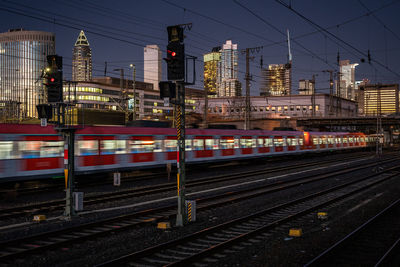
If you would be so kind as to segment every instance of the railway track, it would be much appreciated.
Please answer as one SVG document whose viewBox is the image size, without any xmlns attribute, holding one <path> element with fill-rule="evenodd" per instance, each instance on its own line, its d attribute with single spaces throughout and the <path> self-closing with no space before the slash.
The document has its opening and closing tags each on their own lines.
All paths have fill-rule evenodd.
<svg viewBox="0 0 400 267">
<path fill-rule="evenodd" d="M 16 193 L 19 195 L 23 195 L 43 193 L 52 192 L 58 190 L 63 191 L 65 186 L 62 178 L 62 183 L 36 185 L 28 187 L 24 187 L 15 189 L 6 189 L 0 190 L 0 195 L 6 195 L 10 193 Z M 142 175 L 132 175 L 126 176 L 122 178 L 124 182 L 130 182 L 139 181 L 147 179 L 155 179 L 160 177 L 160 175 L 165 175 L 165 172 L 160 172 L 156 173 Z M 87 183 L 78 181 L 77 187 L 84 188 L 90 186 L 98 186 L 103 185 L 112 184 L 112 179 L 106 179 L 101 181 Z M 26 183 L 30 184 L 33 182 L 28 182 Z"/>
<path fill-rule="evenodd" d="M 262 241 L 268 238 L 271 233 L 270 231 L 279 227 L 283 227 L 288 223 L 294 220 L 340 201 L 370 188 L 391 178 L 400 175 L 396 172 L 382 176 L 382 174 L 375 174 L 371 175 L 366 179 L 363 178 L 325 190 L 308 195 L 261 211 L 247 216 L 226 222 L 168 242 L 144 249 L 98 265 L 99 266 L 184 266 L 192 265 L 205 266 L 212 264 L 217 264 L 219 260 L 233 254 L 237 254 L 246 247 Z M 395 167 L 390 169 L 393 171 L 398 170 L 400 167 Z"/>
<path fill-rule="evenodd" d="M 197 186 L 207 185 L 211 183 L 215 183 L 227 181 L 233 181 L 247 176 L 251 176 L 269 174 L 285 171 L 294 170 L 316 166 L 326 165 L 334 162 L 335 163 L 347 162 L 355 157 L 348 157 L 339 161 L 337 160 L 324 161 L 324 163 L 316 162 L 280 167 L 269 168 L 261 170 L 251 171 L 247 171 L 233 174 L 221 175 L 189 181 L 186 183 L 186 187 L 189 188 Z M 128 198 L 140 197 L 153 194 L 168 192 L 174 192 L 176 189 L 176 182 L 168 183 L 151 186 L 145 186 L 138 188 L 128 189 L 105 193 L 99 195 L 85 196 L 84 202 L 84 206 L 94 205 L 95 204 L 121 200 L 124 200 Z M 34 214 L 50 212 L 64 209 L 66 200 L 62 199 L 55 200 L 8 208 L 0 210 L 0 221 L 7 219 L 20 217 L 31 216 Z M 368 160 L 369 156 L 363 159 Z"/>
<path fill-rule="evenodd" d="M 399 262 L 393 264 L 392 260 L 398 252 L 400 240 L 400 223 L 399 219 L 400 213 L 400 198 L 339 241 L 309 262 L 304 266 L 398 266 Z"/>
<path fill-rule="evenodd" d="M 64 183 L 63 179 L 58 179 L 63 181 L 54 183 L 54 179 L 49 182 L 41 185 L 35 184 L 33 186 L 21 187 L 15 188 L 15 183 L 7 182 L 1 185 L 3 189 L 0 190 L 0 196 L 4 195 L 5 196 L 10 193 L 14 194 L 15 193 L 19 195 L 37 194 L 40 193 L 52 192 L 56 190 L 64 190 Z M 131 182 L 146 180 L 151 179 L 156 179 L 166 175 L 165 170 L 160 172 L 153 173 L 142 175 L 127 175 L 122 178 L 124 183 Z M 104 185 L 112 184 L 112 179 L 103 179 L 105 180 L 98 181 L 92 182 L 94 181 L 87 182 L 78 180 L 77 187 L 81 188 L 97 186 Z M 31 185 L 36 181 L 27 181 L 27 184 Z M 13 188 L 4 189 L 5 188 L 10 187 L 11 184 Z M 195 165 L 195 169 L 201 167 Z M 367 153 L 360 153 L 363 154 L 369 154 Z"/>
<path fill-rule="evenodd" d="M 52 250 L 66 245 L 93 239 L 97 237 L 106 235 L 112 232 L 121 231 L 154 223 L 160 220 L 167 220 L 176 215 L 176 204 L 167 206 L 150 209 L 91 223 L 35 235 L 0 243 L 0 262 L 9 263 L 10 260 L 18 258 L 24 258 L 28 255 L 37 253 L 41 251 Z M 252 188 L 244 189 L 234 192 L 227 192 L 221 195 L 214 196 L 197 199 L 198 206 L 197 211 L 200 212 L 214 208 L 253 198 L 270 193 L 288 189 L 293 187 L 334 177 L 369 167 L 375 166 L 375 164 L 369 164 L 318 175 L 311 175 L 305 178 L 289 181 L 280 181 L 273 183 L 262 185 Z M 400 167 L 388 168 L 383 172 L 389 172 Z M 349 186 L 355 182 L 347 182 L 340 187 Z M 366 178 L 375 178 L 377 174 L 373 174 Z M 359 178 L 356 182 L 362 181 Z"/>
</svg>

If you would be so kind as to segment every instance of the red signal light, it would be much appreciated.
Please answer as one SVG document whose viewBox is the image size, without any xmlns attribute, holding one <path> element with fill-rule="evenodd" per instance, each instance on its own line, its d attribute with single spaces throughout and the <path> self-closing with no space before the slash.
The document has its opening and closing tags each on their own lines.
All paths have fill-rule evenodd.
<svg viewBox="0 0 400 267">
<path fill-rule="evenodd" d="M 175 57 L 176 56 L 176 52 L 169 50 L 166 51 L 170 54 L 171 54 L 172 57 Z"/>
<path fill-rule="evenodd" d="M 52 77 L 51 79 L 50 77 L 50 82 L 54 82 L 55 80 L 56 79 Z"/>
</svg>

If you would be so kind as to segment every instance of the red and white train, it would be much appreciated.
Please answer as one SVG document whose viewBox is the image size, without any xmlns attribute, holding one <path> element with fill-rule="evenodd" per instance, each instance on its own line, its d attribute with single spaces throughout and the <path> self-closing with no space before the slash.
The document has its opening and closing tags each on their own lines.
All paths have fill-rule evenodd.
<svg viewBox="0 0 400 267">
<path fill-rule="evenodd" d="M 362 133 L 335 132 L 319 132 L 244 130 L 191 129 L 186 129 L 186 158 L 188 162 L 202 162 L 290 154 L 296 154 L 329 150 L 360 148 L 367 146 L 374 140 Z M 77 173 L 83 173 L 120 170 L 162 165 L 171 162 L 176 162 L 177 152 L 176 130 L 172 128 L 146 128 L 102 126 L 89 126 L 77 130 L 75 140 L 75 168 Z M 64 166 L 63 158 L 64 152 L 64 142 L 62 136 L 51 126 L 43 127 L 36 125 L 0 124 L 0 180 L 17 180 L 62 175 Z"/>
</svg>

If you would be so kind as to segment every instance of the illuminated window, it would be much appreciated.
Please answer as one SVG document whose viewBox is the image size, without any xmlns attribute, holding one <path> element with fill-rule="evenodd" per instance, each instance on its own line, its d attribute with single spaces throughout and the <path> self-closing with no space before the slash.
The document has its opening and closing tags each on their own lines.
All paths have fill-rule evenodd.
<svg viewBox="0 0 400 267">
<path fill-rule="evenodd" d="M 165 151 L 169 152 L 173 151 L 176 151 L 177 149 L 176 147 L 178 143 L 176 140 L 165 140 L 164 143 L 165 147 Z"/>
<path fill-rule="evenodd" d="M 279 147 L 284 145 L 284 141 L 283 138 L 274 138 L 273 140 L 275 148 L 276 147 L 278 146 Z"/>
<path fill-rule="evenodd" d="M 204 150 L 204 139 L 194 139 L 193 142 L 193 149 L 196 150 Z"/>
<path fill-rule="evenodd" d="M 243 148 L 252 148 L 253 146 L 253 142 L 254 142 L 254 146 L 256 145 L 254 141 L 256 139 L 252 140 L 254 139 L 247 139 L 241 138 L 240 141 L 240 147 Z"/>
<path fill-rule="evenodd" d="M 234 147 L 235 140 L 232 138 L 234 137 L 227 139 L 220 139 L 220 143 L 221 149 L 233 149 Z"/>
<path fill-rule="evenodd" d="M 79 140 L 77 143 L 78 148 L 77 151 L 77 155 L 83 155 L 81 156 L 92 155 L 98 155 L 98 141 L 96 140 Z"/>
<path fill-rule="evenodd" d="M 155 148 L 155 142 L 152 140 L 131 140 L 129 141 L 130 153 L 140 153 L 153 152 Z"/>
</svg>

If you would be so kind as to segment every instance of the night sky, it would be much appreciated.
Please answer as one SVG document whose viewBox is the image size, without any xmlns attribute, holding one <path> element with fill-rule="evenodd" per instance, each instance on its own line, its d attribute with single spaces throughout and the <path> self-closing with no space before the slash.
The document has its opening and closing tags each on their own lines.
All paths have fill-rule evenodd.
<svg viewBox="0 0 400 267">
<path fill-rule="evenodd" d="M 118 77 L 119 73 L 112 69 L 125 67 L 127 75 L 132 75 L 128 65 L 134 63 L 137 67 L 137 80 L 143 80 L 143 47 L 147 44 L 158 44 L 163 51 L 164 58 L 167 39 L 166 26 L 193 22 L 192 29 L 185 31 L 186 53 L 198 57 L 196 88 L 202 88 L 202 55 L 216 46 L 221 46 L 228 38 L 238 45 L 239 49 L 263 46 L 263 50 L 253 54 L 255 60 L 251 62 L 251 71 L 254 80 L 251 85 L 251 95 L 259 95 L 260 56 L 263 56 L 264 65 L 286 63 L 287 59 L 286 29 L 289 29 L 292 39 L 293 68 L 292 79 L 292 93 L 297 93 L 298 79 L 310 79 L 315 73 L 317 92 L 327 92 L 329 75 L 321 70 L 333 69 L 337 70 L 337 59 L 338 51 L 341 60 L 348 59 L 353 63 L 361 63 L 356 70 L 356 80 L 367 78 L 372 82 L 389 83 L 400 83 L 400 1 L 384 0 L 340 0 L 336 1 L 318 0 L 284 0 L 285 4 L 290 5 L 297 12 L 331 33 L 323 32 L 284 6 L 273 0 L 244 1 L 214 0 L 191 1 L 165 0 L 121 0 L 111 1 L 79 0 L 57 1 L 20 0 L 18 1 L 0 1 L 0 29 L 3 33 L 12 28 L 19 28 L 55 32 L 57 54 L 64 57 L 64 71 L 66 80 L 71 78 L 72 49 L 80 30 L 84 29 L 92 49 L 93 77 L 104 75 L 104 62 L 108 61 L 108 75 Z M 244 89 L 245 56 L 239 52 L 239 77 Z M 367 51 L 370 50 L 371 59 L 378 61 L 368 65 Z M 166 79 L 166 64 L 163 62 L 163 79 Z M 360 62 L 363 57 L 365 63 Z"/>
</svg>

